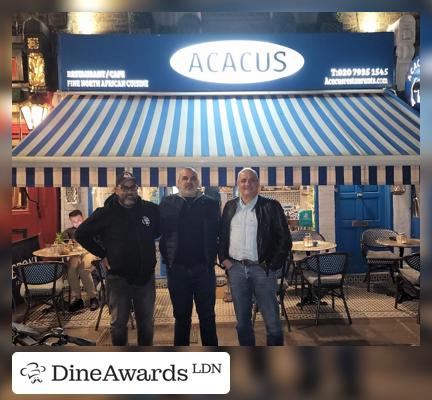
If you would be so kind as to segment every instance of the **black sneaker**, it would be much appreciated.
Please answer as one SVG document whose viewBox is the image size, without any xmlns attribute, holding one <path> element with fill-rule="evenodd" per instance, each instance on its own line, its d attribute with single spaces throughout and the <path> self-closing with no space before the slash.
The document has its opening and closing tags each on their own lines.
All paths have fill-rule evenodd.
<svg viewBox="0 0 432 400">
<path fill-rule="evenodd" d="M 90 301 L 90 310 L 93 311 L 97 310 L 99 307 L 99 302 L 97 298 L 91 298 Z"/>
<path fill-rule="evenodd" d="M 74 299 L 70 304 L 68 310 L 70 312 L 74 312 L 80 310 L 84 308 L 84 303 L 82 299 Z"/>
</svg>

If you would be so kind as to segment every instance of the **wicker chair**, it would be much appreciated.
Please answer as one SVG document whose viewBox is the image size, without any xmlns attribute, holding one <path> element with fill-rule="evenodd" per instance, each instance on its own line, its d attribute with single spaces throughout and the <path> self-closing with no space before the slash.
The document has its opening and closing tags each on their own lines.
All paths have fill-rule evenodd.
<svg viewBox="0 0 432 400">
<path fill-rule="evenodd" d="M 420 272 L 421 268 L 420 257 L 420 253 L 413 253 L 408 255 L 403 258 L 403 262 L 407 265 L 400 269 L 396 279 L 395 308 L 397 309 L 398 305 L 402 300 L 401 298 L 403 293 L 407 294 L 413 299 L 420 299 Z M 417 322 L 420 323 L 420 301 L 418 305 Z"/>
<path fill-rule="evenodd" d="M 17 271 L 19 278 L 23 284 L 20 290 L 21 295 L 24 299 L 27 306 L 23 321 L 25 323 L 29 315 L 30 309 L 37 305 L 44 304 L 48 304 L 52 305 L 56 313 L 59 326 L 61 327 L 62 324 L 59 313 L 59 304 L 64 314 L 64 289 L 63 278 L 67 268 L 65 263 L 56 261 L 41 261 L 17 266 Z"/>
<path fill-rule="evenodd" d="M 342 299 L 347 315 L 350 324 L 353 324 L 351 319 L 343 288 L 347 265 L 347 253 L 324 253 L 313 255 L 302 260 L 302 277 L 301 294 L 303 299 L 304 289 L 304 283 L 308 284 L 313 301 L 316 303 L 316 325 L 318 325 L 319 316 L 321 301 L 323 297 L 329 294 L 332 296 L 332 307 L 334 310 L 334 300 L 335 296 Z M 300 303 L 302 308 L 302 303 Z"/>
<path fill-rule="evenodd" d="M 370 277 L 372 272 L 385 270 L 389 270 L 393 282 L 395 282 L 394 275 L 394 271 L 398 270 L 400 259 L 400 257 L 392 251 L 388 250 L 388 247 L 381 245 L 376 242 L 379 239 L 388 239 L 396 237 L 396 232 L 389 229 L 372 228 L 374 229 L 368 229 L 363 232 L 361 240 L 361 245 L 362 255 L 367 267 L 367 272 L 364 280 L 367 282 L 367 291 L 370 292 Z"/>
<path fill-rule="evenodd" d="M 301 275 L 301 269 L 300 264 L 302 260 L 306 257 L 306 253 L 298 252 L 294 252 L 292 258 L 291 262 L 292 266 L 292 269 L 290 281 L 290 285 L 294 283 L 295 294 L 297 294 L 297 277 Z M 325 241 L 325 238 L 318 232 L 310 230 L 300 230 L 291 232 L 292 241 L 302 241 L 307 234 L 311 234 L 312 240 L 316 240 Z"/>
</svg>

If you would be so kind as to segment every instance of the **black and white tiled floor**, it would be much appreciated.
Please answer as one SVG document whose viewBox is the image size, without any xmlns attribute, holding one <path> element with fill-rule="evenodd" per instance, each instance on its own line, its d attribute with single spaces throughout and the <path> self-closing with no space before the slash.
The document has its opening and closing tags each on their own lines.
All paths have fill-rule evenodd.
<svg viewBox="0 0 432 400">
<path fill-rule="evenodd" d="M 406 301 L 399 305 L 398 309 L 394 309 L 394 296 L 387 296 L 384 292 L 394 287 L 390 280 L 372 282 L 371 292 L 367 292 L 365 284 L 358 281 L 348 283 L 345 290 L 348 306 L 353 320 L 360 318 L 374 318 L 415 317 L 417 312 L 417 301 Z M 307 320 L 315 318 L 315 305 L 305 305 L 302 310 L 297 306 L 300 291 L 295 296 L 294 289 L 290 287 L 284 301 L 290 320 Z M 155 307 L 155 324 L 160 326 L 173 324 L 172 308 L 167 288 L 158 288 Z M 70 313 L 66 312 L 63 318 L 65 327 L 94 327 L 99 311 L 91 311 L 86 308 L 80 312 Z M 40 307 L 31 314 L 28 324 L 37 327 L 43 327 L 56 326 L 57 322 L 54 312 L 46 313 L 41 312 L 46 307 Z M 217 299 L 215 308 L 216 322 L 235 322 L 233 302 L 225 302 L 221 299 Z M 321 306 L 320 313 L 320 318 L 346 318 L 342 300 L 335 298 L 335 311 L 331 307 L 331 298 L 327 298 L 329 306 Z M 107 306 L 105 305 L 100 324 L 101 328 L 109 326 L 109 315 Z M 193 323 L 199 322 L 195 310 L 193 316 Z M 263 320 L 258 312 L 257 320 Z"/>
</svg>

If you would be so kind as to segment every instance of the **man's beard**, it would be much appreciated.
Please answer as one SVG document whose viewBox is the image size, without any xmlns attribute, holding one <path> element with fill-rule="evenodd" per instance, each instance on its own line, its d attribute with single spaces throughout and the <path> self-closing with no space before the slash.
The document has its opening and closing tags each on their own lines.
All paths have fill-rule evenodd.
<svg viewBox="0 0 432 400">
<path fill-rule="evenodd" d="M 179 193 L 184 197 L 195 197 L 197 195 L 198 191 L 199 190 L 195 188 L 193 189 L 184 189 Z"/>
</svg>

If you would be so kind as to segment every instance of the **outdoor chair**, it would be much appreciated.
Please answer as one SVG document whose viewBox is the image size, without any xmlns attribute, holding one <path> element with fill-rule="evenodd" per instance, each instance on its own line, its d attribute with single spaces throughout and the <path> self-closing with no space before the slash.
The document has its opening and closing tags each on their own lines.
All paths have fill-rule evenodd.
<svg viewBox="0 0 432 400">
<path fill-rule="evenodd" d="M 23 283 L 20 289 L 20 293 L 26 304 L 26 309 L 23 322 L 25 324 L 31 308 L 41 304 L 51 304 L 55 311 L 60 328 L 62 324 L 59 313 L 59 304 L 64 314 L 64 275 L 66 271 L 66 266 L 63 262 L 53 261 L 42 261 L 40 262 L 34 262 L 17 266 L 17 271 L 19 278 Z"/>
<path fill-rule="evenodd" d="M 332 297 L 332 307 L 334 310 L 334 300 L 335 296 L 342 299 L 347 315 L 350 324 L 352 324 L 351 318 L 345 297 L 344 290 L 344 281 L 347 265 L 347 253 L 323 253 L 310 256 L 301 261 L 302 271 L 301 297 L 303 297 L 305 283 L 307 283 L 314 303 L 316 303 L 316 326 L 318 324 L 321 300 L 325 296 L 330 294 Z M 303 304 L 300 302 L 301 308 L 303 308 Z"/>
<path fill-rule="evenodd" d="M 400 257 L 392 251 L 388 250 L 388 247 L 381 245 L 376 242 L 379 239 L 385 239 L 396 238 L 397 233 L 392 230 L 388 229 L 372 228 L 374 229 L 368 229 L 363 232 L 361 240 L 361 249 L 363 258 L 367 266 L 367 272 L 364 280 L 367 282 L 367 291 L 370 292 L 370 283 L 371 273 L 379 271 L 388 270 L 390 273 L 393 283 L 395 282 L 394 275 L 394 271 L 398 270 L 400 259 Z"/>
<path fill-rule="evenodd" d="M 403 262 L 407 265 L 405 265 L 400 269 L 396 279 L 395 308 L 398 309 L 398 303 L 401 303 L 403 300 L 403 295 L 406 294 L 408 295 L 410 299 L 420 299 L 420 271 L 421 267 L 420 258 L 420 253 L 413 253 L 404 257 L 403 258 Z M 420 323 L 420 300 L 418 303 L 417 322 Z"/>
<path fill-rule="evenodd" d="M 279 306 L 280 304 L 281 313 L 285 320 L 289 331 L 291 331 L 290 323 L 287 311 L 284 303 L 284 299 L 287 292 L 288 286 L 286 283 L 288 279 L 289 266 L 291 262 L 291 256 L 289 256 L 287 260 L 281 268 L 276 271 L 277 275 L 278 283 L 277 294 L 278 300 Z M 256 316 L 259 311 L 259 307 L 254 297 L 253 301 L 252 318 L 252 324 L 255 325 Z"/>
<path fill-rule="evenodd" d="M 95 328 L 95 331 L 97 331 L 99 327 L 104 307 L 106 304 L 108 307 L 108 298 L 109 294 L 106 286 L 106 282 L 107 272 L 100 259 L 96 259 L 91 262 L 92 266 L 93 264 L 95 274 L 94 279 L 96 289 L 98 293 L 98 297 L 100 305 L 99 312 Z M 134 329 L 133 305 L 131 303 L 130 320 L 131 324 L 131 328 Z"/>
<path fill-rule="evenodd" d="M 297 296 L 297 279 L 301 274 L 301 269 L 300 265 L 302 260 L 306 257 L 306 253 L 302 252 L 294 252 L 292 258 L 291 265 L 292 263 L 292 269 L 290 281 L 290 285 L 294 283 L 294 291 Z M 292 241 L 303 241 L 304 237 L 308 234 L 310 234 L 313 240 L 325 241 L 325 238 L 318 232 L 310 230 L 300 230 L 291 232 Z"/>
</svg>

